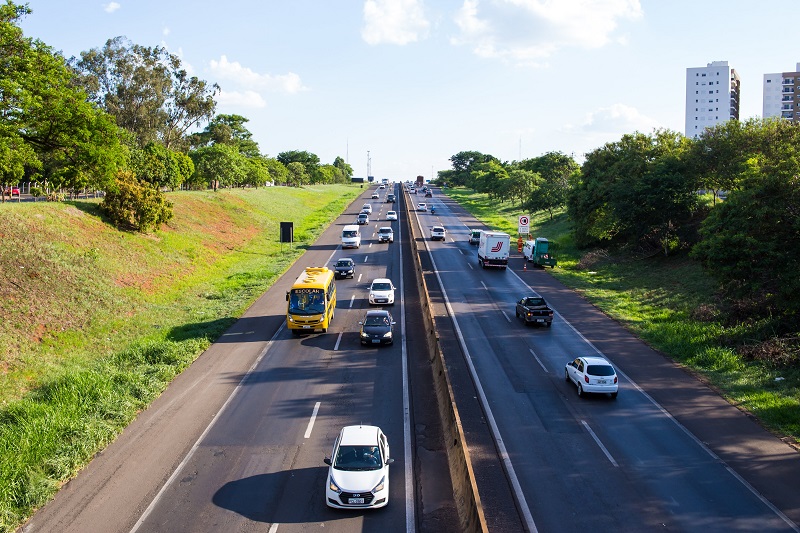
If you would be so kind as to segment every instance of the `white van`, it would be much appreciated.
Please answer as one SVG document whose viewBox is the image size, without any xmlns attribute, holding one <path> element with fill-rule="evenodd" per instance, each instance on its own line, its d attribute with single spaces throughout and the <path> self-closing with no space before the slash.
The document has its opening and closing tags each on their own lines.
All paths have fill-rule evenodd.
<svg viewBox="0 0 800 533">
<path fill-rule="evenodd" d="M 360 233 L 360 229 L 358 225 L 347 225 L 343 228 L 342 235 L 342 248 L 360 248 L 361 240 Z"/>
</svg>

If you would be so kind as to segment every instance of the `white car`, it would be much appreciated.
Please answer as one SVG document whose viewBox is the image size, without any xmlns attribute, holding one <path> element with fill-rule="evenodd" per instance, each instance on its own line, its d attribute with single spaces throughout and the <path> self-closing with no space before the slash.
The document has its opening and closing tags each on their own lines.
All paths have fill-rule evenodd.
<svg viewBox="0 0 800 533">
<path fill-rule="evenodd" d="M 613 399 L 618 396 L 618 377 L 611 363 L 601 357 L 593 356 L 579 357 L 566 364 L 565 371 L 565 380 L 576 385 L 578 397 L 586 393 L 609 393 Z"/>
<path fill-rule="evenodd" d="M 446 229 L 442 226 L 433 226 L 431 229 L 431 240 L 440 240 L 445 241 Z"/>
<path fill-rule="evenodd" d="M 362 208 L 362 212 L 365 212 L 369 214 L 372 214 L 372 205 L 368 203 L 365 203 Z"/>
<path fill-rule="evenodd" d="M 373 192 L 371 196 L 372 199 L 377 199 L 379 198 L 379 194 L 376 190 L 376 192 Z"/>
<path fill-rule="evenodd" d="M 395 288 L 389 278 L 376 278 L 372 283 L 369 290 L 369 294 L 368 298 L 369 304 L 373 305 L 384 304 L 393 305 L 395 297 L 394 294 Z"/>
<path fill-rule="evenodd" d="M 396 211 L 387 211 L 386 220 L 389 221 L 394 221 L 398 220 L 398 216 Z"/>
<path fill-rule="evenodd" d="M 417 210 L 420 211 L 427 211 L 427 204 L 425 203 L 419 203 L 417 207 Z"/>
<path fill-rule="evenodd" d="M 389 489 L 389 467 L 394 461 L 389 454 L 388 439 L 378 426 L 346 426 L 341 431 L 334 443 L 330 457 L 325 457 L 324 463 L 329 465 L 326 483 L 326 502 L 329 507 L 342 509 L 379 508 L 388 505 Z"/>
<path fill-rule="evenodd" d="M 394 242 L 393 231 L 391 227 L 385 226 L 379 228 L 377 232 L 378 240 L 379 243 L 387 242 L 392 243 Z"/>
</svg>

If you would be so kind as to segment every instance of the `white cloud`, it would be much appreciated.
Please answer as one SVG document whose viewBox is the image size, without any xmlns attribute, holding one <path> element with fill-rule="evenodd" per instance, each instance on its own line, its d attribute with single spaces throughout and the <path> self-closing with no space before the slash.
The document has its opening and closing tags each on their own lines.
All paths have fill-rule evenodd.
<svg viewBox="0 0 800 533">
<path fill-rule="evenodd" d="M 211 60 L 209 65 L 211 71 L 220 82 L 228 81 L 234 86 L 242 90 L 243 94 L 251 93 L 259 93 L 263 91 L 294 93 L 309 90 L 303 84 L 300 76 L 292 72 L 281 75 L 260 74 L 236 62 L 230 62 L 224 54 L 219 60 Z"/>
<path fill-rule="evenodd" d="M 120 4 L 116 2 L 111 2 L 107 4 L 104 4 L 103 9 L 108 13 L 112 13 L 117 10 L 121 8 Z"/>
<path fill-rule="evenodd" d="M 223 107 L 239 107 L 251 109 L 252 108 L 262 108 L 266 107 L 266 101 L 258 92 L 250 90 L 242 91 L 229 91 L 221 90 L 216 97 L 217 102 Z"/>
<path fill-rule="evenodd" d="M 425 15 L 422 0 L 366 0 L 364 4 L 364 26 L 362 30 L 362 38 L 369 44 L 373 45 L 385 43 L 403 45 L 420 40 L 426 37 L 430 24 Z"/>
<path fill-rule="evenodd" d="M 621 20 L 635 20 L 644 16 L 639 0 L 486 0 L 465 0 L 453 19 L 461 33 L 451 39 L 452 44 L 470 46 L 476 54 L 482 57 L 499 58 L 521 63 L 532 63 L 548 57 L 561 48 L 574 47 L 587 49 L 598 48 L 613 42 L 624 44 L 624 36 L 614 36 Z"/>
<path fill-rule="evenodd" d="M 170 28 L 165 26 L 162 30 L 162 35 L 165 37 L 169 35 L 170 33 Z"/>
<path fill-rule="evenodd" d="M 660 127 L 659 122 L 654 118 L 644 115 L 635 108 L 622 104 L 614 104 L 608 107 L 600 108 L 588 114 L 583 123 L 578 126 L 567 126 L 567 130 L 580 131 L 588 133 L 605 133 L 622 135 L 636 131 L 649 134 L 654 128 Z"/>
</svg>

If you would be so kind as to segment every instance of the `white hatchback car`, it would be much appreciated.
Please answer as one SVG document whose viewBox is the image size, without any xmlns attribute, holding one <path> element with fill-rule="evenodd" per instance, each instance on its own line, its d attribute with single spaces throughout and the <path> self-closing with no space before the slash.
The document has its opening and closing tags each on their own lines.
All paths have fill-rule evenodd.
<svg viewBox="0 0 800 533">
<path fill-rule="evenodd" d="M 395 297 L 394 294 L 395 288 L 389 278 L 378 278 L 372 281 L 369 291 L 369 296 L 368 298 L 369 304 L 374 305 L 384 304 L 393 305 Z"/>
<path fill-rule="evenodd" d="M 571 382 L 577 386 L 577 393 L 580 397 L 585 393 L 606 393 L 610 394 L 612 398 L 616 398 L 618 394 L 618 377 L 611 363 L 601 357 L 593 356 L 589 357 L 579 357 L 566 364 L 565 371 L 565 377 L 566 381 Z"/>
<path fill-rule="evenodd" d="M 387 211 L 386 220 L 389 221 L 394 220 L 394 221 L 398 220 L 398 216 L 396 211 Z"/>
<path fill-rule="evenodd" d="M 389 489 L 389 465 L 395 461 L 390 458 L 388 440 L 380 428 L 376 426 L 345 426 L 334 443 L 330 458 L 325 456 L 325 464 L 329 465 L 326 483 L 326 502 L 329 507 L 344 509 L 369 508 L 379 508 L 388 505 Z"/>
<path fill-rule="evenodd" d="M 420 211 L 427 211 L 427 204 L 425 203 L 419 203 L 417 207 L 417 210 Z"/>
<path fill-rule="evenodd" d="M 442 226 L 433 226 L 431 229 L 431 240 L 440 240 L 445 241 L 446 232 L 445 228 Z"/>
<path fill-rule="evenodd" d="M 372 205 L 368 203 L 365 203 L 362 208 L 362 212 L 367 212 L 368 214 L 372 214 Z"/>
</svg>

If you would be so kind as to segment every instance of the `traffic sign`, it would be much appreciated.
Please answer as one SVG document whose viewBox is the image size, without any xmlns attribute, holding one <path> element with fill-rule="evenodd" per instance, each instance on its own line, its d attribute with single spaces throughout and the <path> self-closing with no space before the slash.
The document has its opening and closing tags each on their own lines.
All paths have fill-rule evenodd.
<svg viewBox="0 0 800 533">
<path fill-rule="evenodd" d="M 518 231 L 519 234 L 529 234 L 529 223 L 530 221 L 529 216 L 522 215 L 524 216 L 519 216 L 518 222 L 518 226 L 519 230 Z"/>
</svg>

